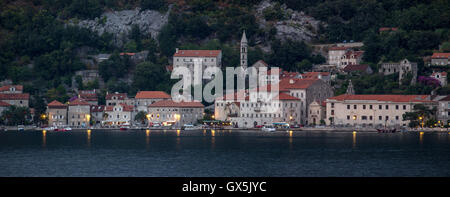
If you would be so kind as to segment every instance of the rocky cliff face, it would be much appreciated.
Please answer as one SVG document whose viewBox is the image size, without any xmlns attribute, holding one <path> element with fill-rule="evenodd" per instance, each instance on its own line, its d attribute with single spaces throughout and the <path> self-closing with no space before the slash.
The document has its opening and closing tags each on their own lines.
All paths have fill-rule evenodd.
<svg viewBox="0 0 450 197">
<path fill-rule="evenodd" d="M 126 37 L 130 31 L 133 25 L 138 25 L 142 33 L 150 33 L 154 39 L 156 37 L 163 26 L 168 22 L 168 18 L 170 10 L 163 14 L 157 11 L 151 10 L 146 10 L 142 11 L 138 8 L 134 10 L 130 10 L 116 11 L 103 13 L 100 17 L 93 20 L 83 20 L 76 22 L 72 19 L 70 23 L 96 31 L 100 35 L 106 32 L 113 34 L 114 38 L 114 44 L 118 46 L 122 46 L 124 41 L 128 39 Z"/>
<path fill-rule="evenodd" d="M 255 15 L 259 22 L 261 28 L 265 28 L 272 24 L 277 30 L 276 38 L 283 40 L 288 39 L 298 41 L 303 41 L 308 42 L 315 38 L 319 29 L 320 24 L 326 26 L 326 24 L 309 16 L 306 15 L 302 12 L 295 11 L 286 7 L 286 5 L 281 5 L 281 9 L 286 11 L 285 12 L 286 19 L 278 21 L 266 21 L 263 13 L 266 8 L 274 7 L 274 3 L 269 1 L 270 0 L 265 0 L 255 7 L 256 11 Z"/>
</svg>

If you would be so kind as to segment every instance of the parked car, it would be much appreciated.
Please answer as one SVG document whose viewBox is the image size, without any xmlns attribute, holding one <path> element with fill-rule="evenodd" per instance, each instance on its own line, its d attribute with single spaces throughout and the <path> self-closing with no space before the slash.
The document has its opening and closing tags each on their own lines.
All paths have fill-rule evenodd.
<svg viewBox="0 0 450 197">
<path fill-rule="evenodd" d="M 18 125 L 18 126 L 17 130 L 20 131 L 24 131 L 24 125 Z"/>
<path fill-rule="evenodd" d="M 296 125 L 291 125 L 290 128 L 300 128 L 300 125 L 298 124 L 294 124 Z"/>
<path fill-rule="evenodd" d="M 256 125 L 255 128 L 261 128 L 265 125 Z"/>
</svg>

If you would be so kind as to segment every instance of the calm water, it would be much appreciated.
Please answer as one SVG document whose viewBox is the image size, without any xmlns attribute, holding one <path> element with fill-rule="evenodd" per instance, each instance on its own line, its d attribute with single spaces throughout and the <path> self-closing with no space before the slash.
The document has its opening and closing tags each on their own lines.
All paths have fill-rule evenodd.
<svg viewBox="0 0 450 197">
<path fill-rule="evenodd" d="M 184 131 L 192 133 L 187 137 L 185 133 L 150 131 L 91 131 L 53 132 L 29 131 L 25 132 L 9 131 L 0 133 L 0 176 L 136 176 L 140 177 L 163 176 L 189 177 L 204 176 L 224 176 L 231 177 L 249 176 L 253 177 L 266 176 L 282 177 L 289 176 L 450 176 L 450 136 L 449 132 L 420 134 L 412 133 L 381 134 L 375 133 L 360 133 L 354 134 L 350 132 L 326 133 L 295 131 L 292 136 L 256 136 L 234 131 L 215 131 L 213 137 L 211 131 Z"/>
</svg>

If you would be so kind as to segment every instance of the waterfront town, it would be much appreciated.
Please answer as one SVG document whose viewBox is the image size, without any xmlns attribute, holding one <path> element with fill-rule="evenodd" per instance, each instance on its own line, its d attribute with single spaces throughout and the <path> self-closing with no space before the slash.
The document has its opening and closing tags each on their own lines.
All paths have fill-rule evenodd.
<svg viewBox="0 0 450 197">
<path fill-rule="evenodd" d="M 96 89 L 88 90 L 79 90 L 76 95 L 64 103 L 56 100 L 48 101 L 45 113 L 36 115 L 33 108 L 29 108 L 31 116 L 27 119 L 42 119 L 39 127 L 56 128 L 60 127 L 81 128 L 140 128 L 161 127 L 180 128 L 187 125 L 194 125 L 248 129 L 253 128 L 260 128 L 266 125 L 279 125 L 293 128 L 310 127 L 333 128 L 337 127 L 360 128 L 408 128 L 427 127 L 448 127 L 450 123 L 450 96 L 433 94 L 428 95 L 356 94 L 351 79 L 344 94 L 334 95 L 334 83 L 337 73 L 350 74 L 369 74 L 376 73 L 387 75 L 398 73 L 398 83 L 403 83 L 408 75 L 411 84 L 417 83 L 417 63 L 404 59 L 399 62 L 381 62 L 379 71 L 373 70 L 367 65 L 360 65 L 364 51 L 359 50 L 362 43 L 336 43 L 328 48 L 327 64 L 315 66 L 321 71 L 295 72 L 281 71 L 274 75 L 268 64 L 261 59 L 251 66 L 257 68 L 266 67 L 268 70 L 265 76 L 259 76 L 258 81 L 261 86 L 255 89 L 237 91 L 231 95 L 218 97 L 208 106 L 196 100 L 177 102 L 165 91 L 138 91 L 136 95 L 131 96 L 120 92 L 106 92 L 105 105 L 99 105 Z M 168 72 L 176 68 L 184 67 L 193 72 L 195 62 L 200 62 L 202 71 L 210 67 L 222 68 L 223 50 L 182 50 L 177 48 L 173 56 L 173 65 L 167 67 Z M 29 107 L 30 95 L 23 92 L 23 86 L 10 84 L 0 87 L 0 113 L 12 106 Z M 427 64 L 436 68 L 430 78 L 435 79 L 441 87 L 447 85 L 447 74 L 444 70 L 449 67 L 450 53 L 434 53 Z M 248 49 L 246 36 L 244 31 L 240 43 L 240 66 L 245 70 L 248 66 Z M 269 91 L 275 84 L 279 91 L 273 92 Z M 263 99 L 264 95 L 270 95 L 271 100 Z"/>
</svg>

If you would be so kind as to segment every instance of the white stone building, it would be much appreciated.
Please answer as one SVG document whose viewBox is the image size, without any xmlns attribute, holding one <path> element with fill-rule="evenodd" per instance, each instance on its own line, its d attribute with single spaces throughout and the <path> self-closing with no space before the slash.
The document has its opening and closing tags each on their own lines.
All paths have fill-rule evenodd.
<svg viewBox="0 0 450 197">
<path fill-rule="evenodd" d="M 408 125 L 408 121 L 403 121 L 403 114 L 406 112 L 412 112 L 415 104 L 433 105 L 429 95 L 352 95 L 345 94 L 326 99 L 326 120 L 327 125 L 358 126 L 380 127 L 385 126 L 394 126 L 399 127 Z"/>
<path fill-rule="evenodd" d="M 176 102 L 172 100 L 161 100 L 149 105 L 148 108 L 149 122 L 156 122 L 160 123 L 164 125 L 173 125 L 177 127 L 181 127 L 185 124 L 195 124 L 198 120 L 203 118 L 204 109 L 204 105 L 200 102 L 192 101 L 194 102 Z"/>
<path fill-rule="evenodd" d="M 148 106 L 158 101 L 171 99 L 171 96 L 168 94 L 162 91 L 140 91 L 136 94 L 135 99 L 135 105 L 137 109 L 136 110 L 137 112 L 141 111 L 148 112 Z"/>
<path fill-rule="evenodd" d="M 68 109 L 67 105 L 64 104 L 55 100 L 49 103 L 48 103 L 47 107 L 48 125 L 51 126 L 60 126 L 67 125 L 67 115 Z"/>
<path fill-rule="evenodd" d="M 437 66 L 448 66 L 450 61 L 450 53 L 433 53 L 433 55 L 431 57 L 431 64 Z"/>
<path fill-rule="evenodd" d="M 133 116 L 133 106 L 128 105 L 123 103 L 120 103 L 116 105 L 106 106 L 104 111 L 107 115 L 107 120 L 103 121 L 104 125 L 117 126 L 119 126 L 125 124 L 131 124 L 132 121 L 134 117 Z"/>
<path fill-rule="evenodd" d="M 90 120 L 90 108 L 91 104 L 87 102 L 82 99 L 79 98 L 69 103 L 68 110 L 68 122 L 69 126 L 74 127 L 80 127 L 84 128 L 90 126 L 89 122 Z"/>
</svg>

